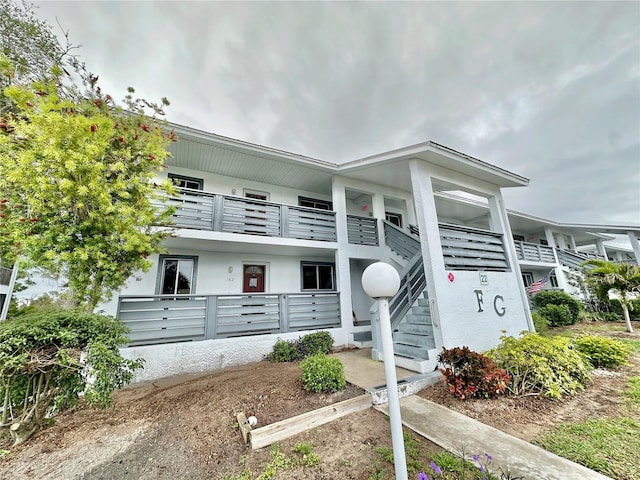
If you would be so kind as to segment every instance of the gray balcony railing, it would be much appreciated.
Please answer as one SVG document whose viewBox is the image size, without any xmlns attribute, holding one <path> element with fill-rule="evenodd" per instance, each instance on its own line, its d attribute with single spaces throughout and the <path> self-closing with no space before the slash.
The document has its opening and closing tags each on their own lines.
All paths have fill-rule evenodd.
<svg viewBox="0 0 640 480">
<path fill-rule="evenodd" d="M 353 244 L 375 246 L 379 246 L 378 231 L 378 222 L 376 218 L 353 215 L 347 215 L 348 243 Z"/>
<path fill-rule="evenodd" d="M 222 232 L 334 242 L 336 241 L 335 212 L 331 211 L 273 203 L 260 200 L 221 195 L 197 190 L 183 188 L 174 196 L 168 197 L 164 205 L 173 207 L 175 212 L 172 218 L 174 225 L 178 227 Z"/>
<path fill-rule="evenodd" d="M 553 247 L 537 244 L 521 241 L 516 241 L 514 242 L 518 260 L 530 262 L 534 262 L 555 263 L 556 261 L 555 256 L 553 251 Z"/>
<path fill-rule="evenodd" d="M 383 222 L 386 246 L 406 260 L 411 260 L 417 253 L 421 251 L 421 248 L 419 239 L 411 235 L 409 235 L 401 229 L 385 220 Z"/>
<path fill-rule="evenodd" d="M 463 226 L 440 223 L 439 228 L 445 267 L 449 269 L 471 270 L 506 271 L 509 267 L 501 234 L 493 232 Z"/>
<path fill-rule="evenodd" d="M 245 336 L 340 327 L 341 323 L 340 314 L 339 293 L 327 293 L 255 294 L 248 295 L 176 295 L 120 296 L 117 315 L 130 329 L 130 345 L 154 344 Z"/>
<path fill-rule="evenodd" d="M 11 268 L 1 267 L 0 268 L 0 285 L 8 286 L 11 282 L 12 270 Z"/>
</svg>

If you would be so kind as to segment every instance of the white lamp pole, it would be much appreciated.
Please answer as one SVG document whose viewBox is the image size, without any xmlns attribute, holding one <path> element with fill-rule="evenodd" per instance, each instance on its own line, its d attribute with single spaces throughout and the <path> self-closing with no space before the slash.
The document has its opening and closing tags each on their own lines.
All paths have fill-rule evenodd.
<svg viewBox="0 0 640 480">
<path fill-rule="evenodd" d="M 396 480 L 408 480 L 403 434 L 396 375 L 388 300 L 396 294 L 400 285 L 400 279 L 396 270 L 390 265 L 383 262 L 376 262 L 365 269 L 362 276 L 362 284 L 366 294 L 378 301 L 379 322 L 387 389 L 392 441 Z"/>
</svg>

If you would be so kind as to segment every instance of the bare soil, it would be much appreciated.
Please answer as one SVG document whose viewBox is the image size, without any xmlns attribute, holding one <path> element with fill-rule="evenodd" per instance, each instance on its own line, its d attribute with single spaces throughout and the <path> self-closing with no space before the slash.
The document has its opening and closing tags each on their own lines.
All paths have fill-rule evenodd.
<svg viewBox="0 0 640 480">
<path fill-rule="evenodd" d="M 0 455 L 0 479 L 225 479 L 248 470 L 251 478 L 257 478 L 273 458 L 268 448 L 252 451 L 244 444 L 234 416 L 239 412 L 256 416 L 262 426 L 362 394 L 359 388 L 349 385 L 345 391 L 333 394 L 316 394 L 305 391 L 299 379 L 299 364 L 273 364 L 265 361 L 215 372 L 204 376 L 175 378 L 130 387 L 114 394 L 115 404 L 106 411 L 94 410 L 82 406 L 58 416 L 54 426 L 37 434 L 27 445 L 12 448 L 7 440 L 0 439 L 0 450 L 10 450 L 8 454 Z M 535 397 L 503 397 L 491 400 L 459 401 L 450 396 L 442 383 L 422 390 L 419 395 L 528 441 L 535 439 L 557 423 L 617 414 L 621 406 L 619 395 L 629 377 L 640 372 L 640 359 L 635 357 L 632 364 L 616 371 L 597 371 L 588 389 L 576 397 L 560 400 L 552 400 Z M 320 464 L 312 469 L 301 466 L 278 472 L 277 479 L 366 479 L 372 477 L 384 462 L 376 449 L 380 447 L 391 448 L 388 420 L 380 412 L 371 409 L 343 418 L 281 442 L 281 451 L 292 456 L 295 444 L 307 443 L 320 458 Z M 437 447 L 424 440 L 422 447 L 427 451 L 436 451 Z M 392 468 L 387 465 L 387 478 L 393 478 Z"/>
</svg>

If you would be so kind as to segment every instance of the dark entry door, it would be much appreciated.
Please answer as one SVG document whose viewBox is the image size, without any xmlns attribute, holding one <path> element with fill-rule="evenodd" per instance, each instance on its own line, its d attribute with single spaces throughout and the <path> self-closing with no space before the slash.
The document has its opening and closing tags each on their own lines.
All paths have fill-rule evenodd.
<svg viewBox="0 0 640 480">
<path fill-rule="evenodd" d="M 265 291 L 264 286 L 265 265 L 244 265 L 243 276 L 243 293 L 262 293 Z"/>
</svg>

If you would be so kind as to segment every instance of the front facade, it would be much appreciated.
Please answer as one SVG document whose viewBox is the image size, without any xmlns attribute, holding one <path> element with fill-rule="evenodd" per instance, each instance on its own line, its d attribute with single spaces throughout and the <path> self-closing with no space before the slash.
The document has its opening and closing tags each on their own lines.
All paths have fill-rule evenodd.
<svg viewBox="0 0 640 480">
<path fill-rule="evenodd" d="M 363 291 L 360 279 L 365 268 L 375 261 L 386 261 L 397 269 L 402 280 L 399 293 L 390 301 L 397 363 L 420 372 L 432 371 L 441 346 L 467 345 L 479 351 L 495 346 L 504 330 L 512 335 L 531 328 L 529 306 L 500 189 L 527 185 L 526 179 L 431 142 L 339 165 L 237 141 L 175 125 L 180 141 L 174 145 L 166 173 L 180 188 L 180 193 L 166 202 L 176 208 L 172 237 L 166 240 L 167 253 L 153 258 L 154 268 L 132 280 L 100 310 L 119 317 L 131 328 L 131 344 L 123 349 L 125 356 L 147 359 L 139 380 L 212 369 L 262 359 L 278 338 L 291 339 L 319 329 L 331 331 L 337 345 L 372 345 L 374 358 L 380 358 L 374 303 Z M 476 206 L 448 198 L 449 191 L 463 192 L 479 201 L 485 210 L 481 227 L 469 220 Z"/>
</svg>

